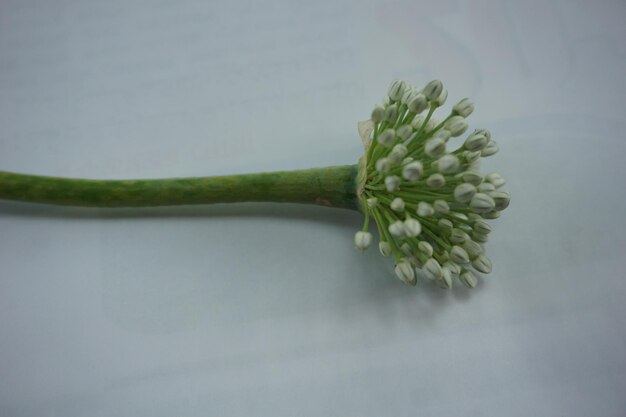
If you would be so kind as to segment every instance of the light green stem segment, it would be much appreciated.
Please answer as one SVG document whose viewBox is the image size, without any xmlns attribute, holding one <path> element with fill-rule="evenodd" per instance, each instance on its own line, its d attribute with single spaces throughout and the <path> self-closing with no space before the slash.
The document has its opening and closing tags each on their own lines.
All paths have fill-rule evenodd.
<svg viewBox="0 0 626 417">
<path fill-rule="evenodd" d="M 280 202 L 313 204 L 357 210 L 356 185 L 357 165 L 347 165 L 301 170 L 221 176 L 157 179 L 121 180 L 98 180 L 65 178 L 29 175 L 0 171 L 0 199 L 60 205 L 95 207 L 137 207 L 246 202 Z"/>
</svg>

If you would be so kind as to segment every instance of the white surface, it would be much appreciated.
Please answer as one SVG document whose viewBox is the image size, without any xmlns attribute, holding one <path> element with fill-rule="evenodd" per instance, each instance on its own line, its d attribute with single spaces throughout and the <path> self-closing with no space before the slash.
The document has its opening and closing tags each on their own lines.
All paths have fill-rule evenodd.
<svg viewBox="0 0 626 417">
<path fill-rule="evenodd" d="M 69 209 L 0 202 L 0 416 L 127 416 L 215 415 L 328 416 L 623 416 L 626 412 L 626 280 L 623 263 L 626 242 L 624 182 L 626 74 L 626 6 L 623 2 L 519 1 L 362 2 L 358 1 L 264 2 L 0 1 L 0 169 L 51 175 L 110 178 L 207 175 L 354 163 L 362 150 L 355 123 L 367 117 L 395 76 L 420 85 L 434 77 L 444 80 L 452 102 L 468 94 L 478 103 L 470 126 L 491 128 L 502 152 L 485 166 L 505 175 L 514 202 L 496 226 L 488 248 L 495 270 L 475 291 L 404 287 L 393 275 L 389 261 L 372 251 L 363 257 L 352 248 L 352 237 L 361 220 L 351 212 L 300 206 L 250 205 L 114 211 Z"/>
</svg>

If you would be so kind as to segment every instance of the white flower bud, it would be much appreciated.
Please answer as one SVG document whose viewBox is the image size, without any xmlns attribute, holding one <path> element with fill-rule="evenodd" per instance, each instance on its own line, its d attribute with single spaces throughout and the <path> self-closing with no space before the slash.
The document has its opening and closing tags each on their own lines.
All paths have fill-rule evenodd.
<svg viewBox="0 0 626 417">
<path fill-rule="evenodd" d="M 479 192 L 487 194 L 492 191 L 495 191 L 496 187 L 491 183 L 487 182 L 483 182 L 478 186 L 478 190 Z"/>
<path fill-rule="evenodd" d="M 377 106 L 372 110 L 371 117 L 372 122 L 377 123 L 381 122 L 383 120 L 385 111 L 383 107 Z"/>
<path fill-rule="evenodd" d="M 493 191 L 488 194 L 494 200 L 495 204 L 495 209 L 500 211 L 505 209 L 509 206 L 510 200 L 510 196 L 508 193 L 500 191 Z"/>
<path fill-rule="evenodd" d="M 388 192 L 392 192 L 396 191 L 399 187 L 401 181 L 400 177 L 393 175 L 394 176 L 389 176 L 385 177 L 385 185 Z"/>
<path fill-rule="evenodd" d="M 474 109 L 474 103 L 468 98 L 464 98 L 458 102 L 453 106 L 452 111 L 454 114 L 459 115 L 466 118 L 473 113 Z"/>
<path fill-rule="evenodd" d="M 392 166 L 392 163 L 388 158 L 384 157 L 379 159 L 378 159 L 375 164 L 376 171 L 383 173 L 389 172 Z"/>
<path fill-rule="evenodd" d="M 371 233 L 364 231 L 359 231 L 355 234 L 354 239 L 354 243 L 357 249 L 361 251 L 365 250 L 369 247 L 371 243 L 373 238 L 371 234 Z"/>
<path fill-rule="evenodd" d="M 402 104 L 408 105 L 419 92 L 413 87 L 409 85 L 405 85 L 405 89 L 401 99 L 400 100 Z"/>
<path fill-rule="evenodd" d="M 449 131 L 444 129 L 440 129 L 432 135 L 432 138 L 436 138 L 442 140 L 442 141 L 447 143 L 451 136 Z"/>
<path fill-rule="evenodd" d="M 420 241 L 418 244 L 418 250 L 425 255 L 430 258 L 432 256 L 433 252 L 433 248 L 431 244 L 425 241 Z"/>
<path fill-rule="evenodd" d="M 384 115 L 384 120 L 394 124 L 398 117 L 398 111 L 397 106 L 394 104 L 387 107 L 386 107 Z"/>
<path fill-rule="evenodd" d="M 438 97 L 432 102 L 438 107 L 439 107 L 443 105 L 446 101 L 448 96 L 448 92 L 447 89 L 443 88 L 442 91 Z"/>
<path fill-rule="evenodd" d="M 466 171 L 462 173 L 461 177 L 463 181 L 474 185 L 475 186 L 479 186 L 483 181 L 483 177 L 481 173 L 477 171 L 473 171 L 469 170 L 471 171 Z"/>
<path fill-rule="evenodd" d="M 461 244 L 467 240 L 469 239 L 469 235 L 465 232 L 462 230 L 458 228 L 453 228 L 450 233 L 449 239 L 451 243 L 456 244 Z"/>
<path fill-rule="evenodd" d="M 413 256 L 409 259 L 409 260 L 413 266 L 417 268 L 421 268 L 423 265 L 422 261 L 417 257 Z"/>
<path fill-rule="evenodd" d="M 445 186 L 446 182 L 445 178 L 443 175 L 436 173 L 438 174 L 433 174 L 428 177 L 426 181 L 427 186 L 431 188 L 437 189 L 442 187 Z"/>
<path fill-rule="evenodd" d="M 411 218 L 407 218 L 404 222 L 404 231 L 407 236 L 413 238 L 413 237 L 417 237 L 421 232 L 421 225 L 418 220 Z"/>
<path fill-rule="evenodd" d="M 450 210 L 449 206 L 447 202 L 443 200 L 435 200 L 433 204 L 434 209 L 437 214 L 442 215 L 448 214 Z"/>
<path fill-rule="evenodd" d="M 454 173 L 459 170 L 460 164 L 458 158 L 454 155 L 450 154 L 446 154 L 440 158 L 436 162 L 436 166 L 439 172 L 446 174 Z"/>
<path fill-rule="evenodd" d="M 470 258 L 471 259 L 473 259 L 479 255 L 483 253 L 483 249 L 480 245 L 480 244 L 470 239 L 468 239 L 464 242 L 463 242 L 462 246 L 465 250 Z"/>
<path fill-rule="evenodd" d="M 407 256 L 408 257 L 412 256 L 412 250 L 411 246 L 407 243 L 405 241 L 400 247 L 401 252 Z"/>
<path fill-rule="evenodd" d="M 367 204 L 367 205 L 369 208 L 373 208 L 377 206 L 378 202 L 378 199 L 375 197 L 371 197 L 366 200 Z"/>
<path fill-rule="evenodd" d="M 395 272 L 399 279 L 405 283 L 411 285 L 415 283 L 415 274 L 412 266 L 407 260 L 403 259 L 395 266 Z"/>
<path fill-rule="evenodd" d="M 495 188 L 497 189 L 504 185 L 506 182 L 500 175 L 500 174 L 494 172 L 489 174 L 488 174 L 485 179 L 488 182 L 494 185 Z"/>
<path fill-rule="evenodd" d="M 481 151 L 481 155 L 482 157 L 486 157 L 491 156 L 495 154 L 499 151 L 499 147 L 495 141 L 491 140 L 487 144 Z"/>
<path fill-rule="evenodd" d="M 474 241 L 482 243 L 486 243 L 488 240 L 488 235 L 478 233 L 474 231 L 471 236 L 471 237 Z"/>
<path fill-rule="evenodd" d="M 379 244 L 379 250 L 382 255 L 386 257 L 390 255 L 392 252 L 391 247 L 389 243 L 385 241 L 380 241 Z"/>
<path fill-rule="evenodd" d="M 457 115 L 458 116 L 453 116 L 444 124 L 444 128 L 449 131 L 451 136 L 454 137 L 460 136 L 462 134 L 467 130 L 468 124 L 466 120 L 462 117 Z"/>
<path fill-rule="evenodd" d="M 396 198 L 391 202 L 390 207 L 393 211 L 400 212 L 404 212 L 405 210 L 405 203 L 403 199 L 401 198 Z"/>
<path fill-rule="evenodd" d="M 469 205 L 472 210 L 477 213 L 485 213 L 490 211 L 495 208 L 495 203 L 493 199 L 486 194 L 480 193 L 476 193 L 472 198 Z"/>
<path fill-rule="evenodd" d="M 387 158 L 393 163 L 391 164 L 396 164 L 400 163 L 405 156 L 408 151 L 407 150 L 406 146 L 405 146 L 401 144 L 396 144 L 389 154 Z"/>
<path fill-rule="evenodd" d="M 425 120 L 426 120 L 425 116 L 421 115 L 416 115 L 410 123 L 413 128 L 417 130 L 417 129 L 421 128 L 422 124 L 424 124 Z"/>
<path fill-rule="evenodd" d="M 402 164 L 405 165 L 415 160 L 411 157 L 407 157 L 402 160 Z"/>
<path fill-rule="evenodd" d="M 453 227 L 453 223 L 448 219 L 440 219 L 437 223 L 437 224 L 442 230 L 447 231 L 452 229 Z"/>
<path fill-rule="evenodd" d="M 394 140 L 395 140 L 396 134 L 395 130 L 391 128 L 386 128 L 378 137 L 378 142 L 382 145 L 386 147 L 387 147 L 393 144 Z"/>
<path fill-rule="evenodd" d="M 435 213 L 433 206 L 426 202 L 419 202 L 417 206 L 417 208 L 416 212 L 418 216 L 423 217 L 430 217 L 434 215 Z"/>
<path fill-rule="evenodd" d="M 491 139 L 491 132 L 487 129 L 481 128 L 479 129 L 475 129 L 475 133 L 481 134 L 485 136 L 489 142 Z"/>
<path fill-rule="evenodd" d="M 419 161 L 413 161 L 403 167 L 402 172 L 402 177 L 408 181 L 414 181 L 418 180 L 421 176 L 423 172 L 423 164 Z"/>
<path fill-rule="evenodd" d="M 501 216 L 501 212 L 497 210 L 493 210 L 485 213 L 482 213 L 482 216 L 486 219 L 496 219 L 500 217 Z"/>
<path fill-rule="evenodd" d="M 443 264 L 443 268 L 444 268 L 448 269 L 451 273 L 452 275 L 456 276 L 460 274 L 461 272 L 461 266 L 453 262 L 449 261 Z"/>
<path fill-rule="evenodd" d="M 393 237 L 399 238 L 404 237 L 405 230 L 404 228 L 404 224 L 401 220 L 397 220 L 388 226 L 388 230 Z"/>
<path fill-rule="evenodd" d="M 440 264 L 433 258 L 429 258 L 424 264 L 422 268 L 427 278 L 432 280 L 439 279 L 442 275 L 442 269 Z"/>
<path fill-rule="evenodd" d="M 472 266 L 478 271 L 487 274 L 491 272 L 492 270 L 492 263 L 490 259 L 485 255 L 479 255 L 477 258 L 472 261 Z"/>
<path fill-rule="evenodd" d="M 466 161 L 471 164 L 475 163 L 479 160 L 481 156 L 481 152 L 479 151 L 472 152 L 468 151 L 463 151 L 463 157 L 464 155 Z"/>
<path fill-rule="evenodd" d="M 469 257 L 467 253 L 462 247 L 455 245 L 454 245 L 450 251 L 449 254 L 451 261 L 458 264 L 465 264 L 469 262 Z"/>
<path fill-rule="evenodd" d="M 451 216 L 457 219 L 464 221 L 468 220 L 468 216 L 463 213 L 457 212 L 451 212 L 450 215 Z"/>
<path fill-rule="evenodd" d="M 459 279 L 466 287 L 471 288 L 475 288 L 478 282 L 476 277 L 471 271 L 467 270 L 465 270 L 459 275 Z"/>
<path fill-rule="evenodd" d="M 454 199 L 459 202 L 466 203 L 470 201 L 477 191 L 475 186 L 469 183 L 462 183 L 455 187 L 454 192 Z"/>
<path fill-rule="evenodd" d="M 478 233 L 481 234 L 486 235 L 490 233 L 492 229 L 490 225 L 482 220 L 476 220 L 473 224 L 473 230 Z"/>
<path fill-rule="evenodd" d="M 396 101 L 400 100 L 402 97 L 404 93 L 406 86 L 405 82 L 401 80 L 394 80 L 390 85 L 388 90 L 388 94 L 391 100 Z"/>
<path fill-rule="evenodd" d="M 411 100 L 408 104 L 409 111 L 418 114 L 425 110 L 427 107 L 427 103 L 426 98 L 423 94 L 419 93 L 417 94 L 411 98 Z"/>
<path fill-rule="evenodd" d="M 426 131 L 430 131 L 434 129 L 435 127 L 439 125 L 440 121 L 434 118 L 430 118 L 427 123 L 425 129 Z"/>
<path fill-rule="evenodd" d="M 408 139 L 413 132 L 413 130 L 412 126 L 407 124 L 408 125 L 403 125 L 398 128 L 396 134 L 400 139 L 404 140 L 403 141 Z"/>
<path fill-rule="evenodd" d="M 443 88 L 443 83 L 439 80 L 433 80 L 428 83 L 423 89 L 422 91 L 426 98 L 431 101 L 439 97 L 442 92 Z"/>
<path fill-rule="evenodd" d="M 463 147 L 467 150 L 471 152 L 481 151 L 485 148 L 488 143 L 487 139 L 484 135 L 474 132 L 465 140 Z"/>
<path fill-rule="evenodd" d="M 439 285 L 443 288 L 446 289 L 450 289 L 452 286 L 452 274 L 450 270 L 446 267 L 442 267 L 442 274 L 438 281 Z"/>
<path fill-rule="evenodd" d="M 424 146 L 425 154 L 432 158 L 436 158 L 442 155 L 446 152 L 446 143 L 442 139 L 433 137 L 427 140 Z"/>
</svg>

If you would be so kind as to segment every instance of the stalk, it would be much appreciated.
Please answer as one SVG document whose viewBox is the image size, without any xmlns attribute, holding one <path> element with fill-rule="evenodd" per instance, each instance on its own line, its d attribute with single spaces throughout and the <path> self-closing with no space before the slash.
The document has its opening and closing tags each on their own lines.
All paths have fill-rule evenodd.
<svg viewBox="0 0 626 417">
<path fill-rule="evenodd" d="M 247 202 L 279 202 L 312 204 L 357 210 L 356 185 L 357 165 L 346 165 L 302 170 L 221 176 L 156 179 L 106 180 L 80 179 L 30 175 L 0 171 L 0 199 L 59 205 L 91 207 L 138 207 Z"/>
</svg>

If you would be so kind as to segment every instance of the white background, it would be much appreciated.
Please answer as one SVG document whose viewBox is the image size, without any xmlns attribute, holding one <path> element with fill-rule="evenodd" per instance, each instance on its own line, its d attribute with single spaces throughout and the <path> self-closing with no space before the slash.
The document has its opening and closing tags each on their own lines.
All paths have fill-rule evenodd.
<svg viewBox="0 0 626 417">
<path fill-rule="evenodd" d="M 424 283 L 413 289 L 395 279 L 390 261 L 372 250 L 363 256 L 353 249 L 352 237 L 362 221 L 357 213 L 316 207 L 262 204 L 134 210 L 89 210 L 0 202 L 0 416 L 208 416 L 438 416 L 624 416 L 626 412 L 626 276 L 623 263 L 626 246 L 625 208 L 626 4 L 622 1 L 355 1 L 175 1 L 0 1 L 0 169 L 34 174 L 103 178 L 127 178 L 211 175 L 355 163 L 362 151 L 355 124 L 367 117 L 394 77 L 420 86 L 434 77 L 445 81 L 451 103 L 467 95 L 477 102 L 470 126 L 490 128 L 502 149 L 484 168 L 501 172 L 513 197 L 511 206 L 497 222 L 488 249 L 495 268 L 472 292 L 459 286 L 447 292 Z"/>
</svg>

